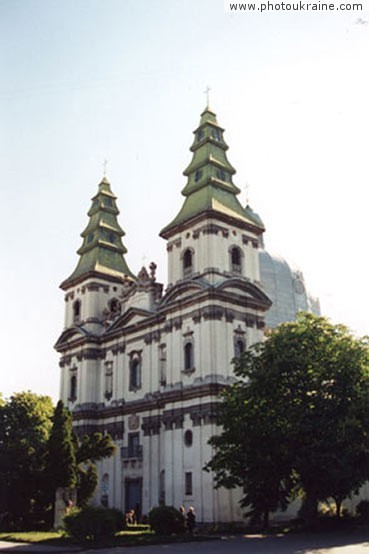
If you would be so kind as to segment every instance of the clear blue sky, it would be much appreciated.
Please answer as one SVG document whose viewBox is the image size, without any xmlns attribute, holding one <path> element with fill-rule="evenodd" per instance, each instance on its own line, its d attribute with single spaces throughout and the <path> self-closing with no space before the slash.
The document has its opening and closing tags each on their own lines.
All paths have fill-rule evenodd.
<svg viewBox="0 0 369 554">
<path fill-rule="evenodd" d="M 368 289 L 369 111 L 369 14 L 366 0 L 364 12 L 225 14 L 221 0 L 0 0 L 0 149 L 2 176 L 1 259 L 1 390 L 6 397 L 17 391 L 28 389 L 57 398 L 59 383 L 58 358 L 52 347 L 63 328 L 64 300 L 59 285 L 74 269 L 90 202 L 102 175 L 104 158 L 109 160 L 107 172 L 121 209 L 120 222 L 126 232 L 127 262 L 136 274 L 144 262 L 157 261 L 159 279 L 166 281 L 166 242 L 158 237 L 159 230 L 173 218 L 182 203 L 180 192 L 185 182 L 182 172 L 190 160 L 191 138 L 205 104 L 204 89 L 208 83 L 212 87 L 210 103 L 226 131 L 230 161 L 237 170 L 235 182 L 242 190 L 248 182 L 250 202 L 266 223 L 266 246 L 301 267 L 311 291 L 320 297 L 323 313 L 361 334 L 369 333 Z"/>
</svg>

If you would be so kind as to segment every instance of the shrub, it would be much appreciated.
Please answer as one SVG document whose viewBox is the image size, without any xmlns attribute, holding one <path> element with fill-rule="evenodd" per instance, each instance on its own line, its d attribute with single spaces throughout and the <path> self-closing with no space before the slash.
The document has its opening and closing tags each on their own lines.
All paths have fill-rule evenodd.
<svg viewBox="0 0 369 554">
<path fill-rule="evenodd" d="M 118 510 L 98 507 L 92 507 L 90 506 L 80 510 L 78 509 L 74 510 L 64 518 L 64 521 L 67 532 L 76 540 L 84 540 L 99 541 L 103 539 L 113 538 L 117 531 L 121 529 L 124 521 L 122 512 Z"/>
<path fill-rule="evenodd" d="M 364 521 L 368 522 L 369 520 L 369 501 L 367 500 L 361 500 L 357 506 L 356 508 L 356 512 L 359 517 Z"/>
<path fill-rule="evenodd" d="M 149 513 L 149 523 L 152 530 L 158 535 L 183 534 L 185 530 L 185 521 L 184 517 L 180 511 L 171 506 L 160 506 L 152 509 Z"/>
</svg>

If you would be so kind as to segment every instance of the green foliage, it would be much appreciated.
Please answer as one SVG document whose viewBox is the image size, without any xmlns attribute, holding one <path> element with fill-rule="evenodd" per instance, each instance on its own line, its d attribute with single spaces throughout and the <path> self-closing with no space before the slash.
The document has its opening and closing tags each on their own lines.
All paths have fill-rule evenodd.
<svg viewBox="0 0 369 554">
<path fill-rule="evenodd" d="M 92 434 L 83 436 L 79 442 L 76 457 L 78 464 L 83 463 L 88 461 L 93 462 L 98 461 L 111 456 L 114 454 L 116 448 L 110 435 L 104 435 L 101 433 L 94 433 Z"/>
<path fill-rule="evenodd" d="M 77 472 L 76 459 L 72 437 L 72 418 L 69 410 L 65 408 L 63 402 L 59 401 L 55 409 L 53 417 L 53 425 L 48 442 L 47 465 L 47 471 L 51 490 L 52 489 L 54 498 L 56 488 L 61 487 L 66 488 L 75 486 L 77 481 Z"/>
<path fill-rule="evenodd" d="M 149 523 L 152 530 L 158 535 L 183 534 L 185 530 L 185 521 L 184 517 L 180 511 L 171 506 L 160 506 L 151 509 L 149 513 Z"/>
<path fill-rule="evenodd" d="M 44 504 L 45 499 L 44 495 L 43 476 L 46 446 L 51 428 L 51 417 L 54 409 L 50 397 L 37 395 L 30 392 L 22 392 L 13 395 L 10 399 L 1 403 L 0 410 L 0 456 L 1 478 L 0 483 L 1 511 L 9 513 L 8 526 L 28 528 L 37 524 L 46 508 Z"/>
<path fill-rule="evenodd" d="M 263 513 L 266 524 L 269 511 L 285 507 L 297 483 L 305 492 L 305 515 L 316 511 L 317 501 L 332 497 L 336 501 L 338 514 L 343 499 L 362 485 L 369 476 L 369 441 L 367 431 L 369 427 L 369 347 L 366 339 L 356 339 L 343 325 L 332 325 L 324 318 L 308 314 L 300 314 L 296 322 L 283 324 L 271 333 L 265 342 L 255 345 L 235 361 L 235 373 L 241 380 L 225 391 L 219 417 L 224 430 L 219 437 L 212 437 L 210 442 L 216 453 L 206 468 L 214 471 L 217 486 L 233 487 L 239 485 L 244 489 L 243 506 L 250 505 L 252 514 L 258 517 Z"/>
<path fill-rule="evenodd" d="M 95 462 L 113 454 L 116 449 L 110 436 L 97 433 L 91 436 L 84 436 L 80 441 L 72 431 L 72 418 L 70 413 L 60 400 L 54 410 L 51 399 L 28 392 L 14 394 L 7 402 L 0 397 L 0 512 L 9 514 L 2 521 L 2 526 L 8 529 L 44 528 L 51 525 L 56 491 L 58 487 L 68 488 L 77 487 L 78 502 L 79 506 L 85 506 L 93 494 L 98 481 Z"/>
<path fill-rule="evenodd" d="M 77 540 L 99 541 L 113 538 L 118 531 L 122 528 L 123 520 L 123 515 L 119 510 L 113 509 L 108 509 L 90 506 L 81 510 L 74 510 L 64 518 L 65 526 L 68 533 Z"/>
<path fill-rule="evenodd" d="M 95 490 L 98 483 L 98 475 L 96 467 L 92 462 L 88 464 L 78 466 L 78 477 L 77 500 L 77 505 L 82 508 L 87 507 L 89 499 L 91 498 Z"/>
<path fill-rule="evenodd" d="M 75 436 L 74 440 L 76 455 L 78 466 L 77 502 L 79 507 L 86 507 L 95 490 L 98 482 L 98 477 L 95 462 L 113 455 L 116 448 L 110 435 L 103 435 L 100 433 L 95 433 L 91 435 L 86 435 L 79 439 Z"/>
</svg>

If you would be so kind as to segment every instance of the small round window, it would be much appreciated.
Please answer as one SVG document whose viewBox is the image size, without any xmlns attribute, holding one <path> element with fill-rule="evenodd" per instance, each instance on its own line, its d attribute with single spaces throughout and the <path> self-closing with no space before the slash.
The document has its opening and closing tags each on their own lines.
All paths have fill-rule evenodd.
<svg viewBox="0 0 369 554">
<path fill-rule="evenodd" d="M 184 434 L 184 442 L 187 447 L 188 447 L 192 446 L 193 442 L 193 434 L 191 430 L 186 430 Z"/>
</svg>

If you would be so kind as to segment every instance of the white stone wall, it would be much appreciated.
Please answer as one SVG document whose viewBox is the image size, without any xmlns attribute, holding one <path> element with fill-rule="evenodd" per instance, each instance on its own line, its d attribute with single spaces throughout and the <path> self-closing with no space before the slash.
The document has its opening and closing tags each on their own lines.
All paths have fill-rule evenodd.
<svg viewBox="0 0 369 554">
<path fill-rule="evenodd" d="M 235 246 L 241 249 L 242 255 L 242 277 L 246 277 L 254 281 L 260 281 L 259 260 L 257 243 L 258 239 L 257 234 L 250 232 L 246 232 L 240 229 L 209 219 L 190 230 L 183 231 L 172 237 L 168 243 L 168 283 L 172 285 L 184 278 L 183 267 L 183 254 L 189 248 L 193 253 L 193 274 L 202 273 L 214 267 L 222 272 L 231 272 L 230 249 Z M 206 224 L 220 227 L 226 231 L 224 234 L 220 229 L 216 234 L 201 231 Z"/>
</svg>

